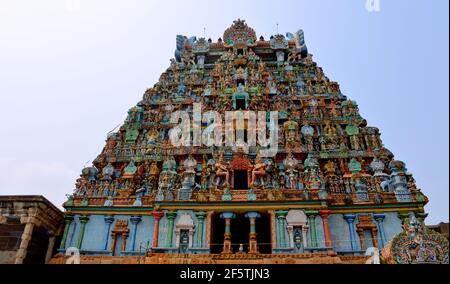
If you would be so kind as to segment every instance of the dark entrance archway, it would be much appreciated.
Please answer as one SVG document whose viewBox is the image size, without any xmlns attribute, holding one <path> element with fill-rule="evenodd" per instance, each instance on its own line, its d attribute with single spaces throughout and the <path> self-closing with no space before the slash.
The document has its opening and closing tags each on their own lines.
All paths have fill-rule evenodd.
<svg viewBox="0 0 450 284">
<path fill-rule="evenodd" d="M 235 212 L 236 218 L 231 220 L 231 228 L 230 226 L 231 235 L 232 249 L 233 253 L 238 253 L 241 243 L 243 246 L 243 252 L 248 252 L 249 246 L 250 220 L 245 216 L 246 212 Z M 272 252 L 271 240 L 270 215 L 265 212 L 260 212 L 260 217 L 256 219 L 256 229 L 259 252 L 263 254 L 271 254 Z M 225 227 L 225 223 L 224 219 L 220 218 L 220 213 L 215 213 L 212 218 L 212 223 L 210 243 L 210 250 L 211 254 L 219 254 L 222 252 L 224 239 Z"/>
<path fill-rule="evenodd" d="M 220 212 L 216 212 L 212 217 L 211 229 L 210 246 L 210 253 L 213 254 L 220 254 L 222 251 L 224 238 L 225 228 L 225 223 L 224 219 L 220 218 Z"/>
<path fill-rule="evenodd" d="M 231 230 L 232 238 L 231 236 L 232 245 L 232 249 L 233 253 L 235 253 L 239 252 L 240 245 L 242 244 L 243 246 L 243 252 L 247 252 L 248 251 L 249 241 L 249 236 L 250 230 L 249 219 L 245 217 L 245 213 L 237 213 L 236 218 L 231 221 Z"/>
<path fill-rule="evenodd" d="M 266 212 L 262 213 L 261 212 L 261 217 L 256 220 L 256 226 L 257 238 L 259 250 L 260 253 L 265 254 L 271 254 L 272 252 L 271 235 L 271 228 L 270 215 Z"/>
</svg>

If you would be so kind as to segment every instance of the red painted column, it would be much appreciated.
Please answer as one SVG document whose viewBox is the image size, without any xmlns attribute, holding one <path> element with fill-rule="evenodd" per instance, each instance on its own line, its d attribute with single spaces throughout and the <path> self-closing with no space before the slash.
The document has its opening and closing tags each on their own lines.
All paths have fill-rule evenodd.
<svg viewBox="0 0 450 284">
<path fill-rule="evenodd" d="M 328 218 L 330 213 L 330 210 L 320 210 L 319 213 L 322 219 L 323 224 L 324 232 L 326 247 L 328 248 L 332 246 L 331 243 L 330 235 Z"/>
<path fill-rule="evenodd" d="M 158 245 L 159 225 L 160 219 L 164 216 L 164 212 L 160 211 L 154 211 L 150 213 L 154 218 L 154 223 L 153 238 L 152 247 L 157 249 Z"/>
</svg>

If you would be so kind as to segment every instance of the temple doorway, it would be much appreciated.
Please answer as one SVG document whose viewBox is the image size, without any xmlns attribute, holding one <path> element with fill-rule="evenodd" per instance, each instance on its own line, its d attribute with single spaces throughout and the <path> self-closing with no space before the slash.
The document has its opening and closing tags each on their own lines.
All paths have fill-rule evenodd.
<svg viewBox="0 0 450 284">
<path fill-rule="evenodd" d="M 249 218 L 245 217 L 245 212 L 235 213 L 236 217 L 232 219 L 230 229 L 231 233 L 232 253 L 239 253 L 242 244 L 242 252 L 248 253 L 249 249 L 249 244 L 250 222 Z M 271 240 L 270 215 L 265 212 L 260 213 L 260 217 L 256 219 L 256 229 L 259 252 L 263 254 L 271 254 L 272 250 Z M 212 222 L 210 248 L 211 254 L 221 254 L 223 247 L 225 228 L 225 221 L 220 217 L 220 213 L 213 214 Z"/>
<path fill-rule="evenodd" d="M 225 229 L 225 223 L 224 219 L 220 218 L 220 213 L 218 212 L 212 216 L 211 230 L 210 249 L 210 253 L 213 254 L 219 254 L 222 252 L 223 244 Z"/>
<path fill-rule="evenodd" d="M 271 232 L 271 227 L 270 216 L 269 214 L 264 212 L 265 213 L 259 213 L 261 214 L 260 218 L 256 218 L 256 228 L 259 251 L 262 254 L 270 254 L 272 253 Z"/>
<path fill-rule="evenodd" d="M 248 172 L 245 170 L 235 170 L 234 173 L 234 181 L 233 188 L 237 190 L 244 190 L 248 189 Z"/>
<path fill-rule="evenodd" d="M 234 254 L 240 251 L 240 247 L 242 246 L 242 252 L 248 252 L 250 227 L 248 218 L 246 218 L 244 213 L 237 213 L 236 218 L 231 221 L 231 232 L 232 236 L 231 238 L 232 246 L 232 250 Z"/>
</svg>

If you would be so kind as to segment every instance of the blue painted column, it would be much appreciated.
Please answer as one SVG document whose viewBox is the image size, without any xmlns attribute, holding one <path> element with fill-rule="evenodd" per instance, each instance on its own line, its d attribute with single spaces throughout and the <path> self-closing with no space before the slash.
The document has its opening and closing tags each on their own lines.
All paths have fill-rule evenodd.
<svg viewBox="0 0 450 284">
<path fill-rule="evenodd" d="M 106 251 L 108 249 L 108 245 L 109 237 L 111 229 L 111 226 L 114 221 L 114 217 L 112 216 L 105 216 L 104 219 L 106 226 L 105 234 L 104 239 L 104 248 L 102 248 Z"/>
<path fill-rule="evenodd" d="M 132 251 L 134 252 L 135 251 L 136 239 L 137 231 L 137 227 L 138 223 L 140 223 L 142 219 L 141 216 L 132 216 L 130 219 L 131 224 L 132 222 L 132 227 L 131 250 Z"/>
<path fill-rule="evenodd" d="M 385 234 L 383 222 L 386 216 L 383 214 L 373 214 L 374 218 L 377 224 L 378 229 L 380 238 L 380 248 L 383 248 L 387 243 L 386 237 Z"/>
<path fill-rule="evenodd" d="M 344 214 L 344 219 L 347 221 L 350 234 L 350 238 L 352 250 L 354 251 L 358 250 L 358 244 L 356 238 L 356 233 L 354 223 L 356 216 L 355 214 L 346 214 L 345 216 Z"/>
</svg>

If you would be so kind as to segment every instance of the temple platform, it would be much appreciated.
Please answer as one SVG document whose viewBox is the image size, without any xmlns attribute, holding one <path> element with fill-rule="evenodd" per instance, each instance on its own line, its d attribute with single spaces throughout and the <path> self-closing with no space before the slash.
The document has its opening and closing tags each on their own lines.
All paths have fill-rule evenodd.
<svg viewBox="0 0 450 284">
<path fill-rule="evenodd" d="M 149 253 L 144 256 L 127 256 L 123 257 L 117 256 L 80 256 L 80 264 L 231 264 L 313 264 L 365 264 L 368 258 L 367 256 L 343 256 L 339 255 L 334 252 L 328 252 L 326 253 L 285 254 L 193 254 L 175 254 Z M 49 264 L 65 264 L 69 257 L 59 254 L 54 257 Z"/>
</svg>

